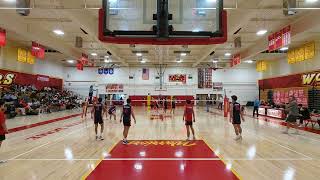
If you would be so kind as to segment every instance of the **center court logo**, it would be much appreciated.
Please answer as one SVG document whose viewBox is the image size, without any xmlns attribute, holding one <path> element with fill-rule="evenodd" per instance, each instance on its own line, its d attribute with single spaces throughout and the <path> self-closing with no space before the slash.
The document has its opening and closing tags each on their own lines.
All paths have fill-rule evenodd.
<svg viewBox="0 0 320 180">
<path fill-rule="evenodd" d="M 129 145 L 146 146 L 172 146 L 170 147 L 181 146 L 186 147 L 198 145 L 194 142 L 186 141 L 176 141 L 164 140 L 162 141 L 131 141 L 128 143 Z"/>
</svg>

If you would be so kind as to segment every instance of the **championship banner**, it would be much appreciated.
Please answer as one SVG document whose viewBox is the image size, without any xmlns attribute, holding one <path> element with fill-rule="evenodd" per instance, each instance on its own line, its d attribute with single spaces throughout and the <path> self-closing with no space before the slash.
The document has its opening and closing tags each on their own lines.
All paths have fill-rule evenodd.
<svg viewBox="0 0 320 180">
<path fill-rule="evenodd" d="M 32 56 L 36 57 L 40 59 L 44 59 L 45 55 L 45 48 L 41 45 L 35 42 L 32 42 L 32 47 L 31 52 Z"/>
<path fill-rule="evenodd" d="M 77 70 L 82 71 L 83 71 L 83 65 L 81 61 L 78 61 L 76 66 Z"/>
<path fill-rule="evenodd" d="M 27 51 L 27 58 L 26 62 L 29 64 L 34 64 L 35 62 L 35 58 L 32 54 L 31 51 Z"/>
<path fill-rule="evenodd" d="M 277 32 L 274 33 L 268 36 L 268 48 L 269 52 L 279 49 L 282 47 L 288 46 L 291 42 L 291 27 L 290 25 L 286 27 Z"/>
<path fill-rule="evenodd" d="M 41 89 L 45 87 L 54 87 L 60 89 L 62 89 L 63 81 L 62 79 L 54 78 L 48 76 L 42 75 L 37 74 L 37 75 L 30 74 L 17 72 L 13 71 L 4 70 L 0 69 L 0 77 L 4 77 L 2 79 L 2 81 L 0 81 L 0 86 L 9 86 L 13 84 L 24 85 L 36 85 L 34 86 L 38 89 Z"/>
<path fill-rule="evenodd" d="M 174 75 L 169 75 L 169 82 L 183 82 L 181 83 L 186 84 L 186 74 L 172 74 Z"/>
<path fill-rule="evenodd" d="M 239 54 L 237 54 L 233 56 L 231 62 L 231 67 L 235 66 L 241 63 L 241 55 Z"/>
<path fill-rule="evenodd" d="M 310 59 L 313 59 L 315 56 L 315 42 L 310 42 L 306 44 L 301 46 L 294 49 L 290 49 L 287 54 L 287 60 L 288 64 L 292 64 L 303 61 Z"/>
<path fill-rule="evenodd" d="M 261 61 L 257 61 L 256 67 L 256 71 L 259 72 L 263 72 L 267 70 L 267 62 L 263 60 L 259 60 Z"/>
<path fill-rule="evenodd" d="M 147 68 L 143 68 L 142 71 L 142 80 L 149 80 L 149 69 Z"/>
<path fill-rule="evenodd" d="M 27 60 L 27 51 L 25 49 L 19 48 L 18 47 L 17 54 L 17 61 L 25 63 Z"/>
<path fill-rule="evenodd" d="M 87 55 L 83 53 L 82 54 L 82 55 L 79 59 L 80 62 L 84 65 L 88 65 L 89 62 L 88 55 Z"/>
<path fill-rule="evenodd" d="M 108 93 L 112 93 L 123 92 L 124 87 L 123 84 L 107 84 L 106 87 L 106 92 Z"/>
<path fill-rule="evenodd" d="M 6 44 L 6 30 L 0 28 L 0 47 L 4 47 Z"/>
<path fill-rule="evenodd" d="M 35 63 L 35 59 L 34 56 L 33 56 L 31 51 L 28 51 L 24 49 L 20 48 L 18 48 L 17 53 L 17 61 L 24 63 L 33 64 Z"/>
</svg>

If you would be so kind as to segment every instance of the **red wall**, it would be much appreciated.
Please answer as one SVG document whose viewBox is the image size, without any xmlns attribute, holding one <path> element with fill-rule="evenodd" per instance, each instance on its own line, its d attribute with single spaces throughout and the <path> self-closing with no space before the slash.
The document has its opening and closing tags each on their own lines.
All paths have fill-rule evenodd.
<svg viewBox="0 0 320 180">
<path fill-rule="evenodd" d="M 3 83 L 3 82 L 8 74 L 14 75 L 14 77 L 12 83 L 12 84 L 27 85 L 36 85 L 34 86 L 38 89 L 42 89 L 44 87 L 54 87 L 60 89 L 62 89 L 63 84 L 63 80 L 58 78 L 54 78 L 44 75 L 38 75 L 40 74 L 35 75 L 31 74 L 23 73 L 12 71 L 4 70 L 0 69 L 0 73 L 2 76 L 3 77 L 0 82 L 0 86 L 5 86 Z"/>
<path fill-rule="evenodd" d="M 304 74 L 293 74 L 295 75 L 291 75 L 280 77 L 271 78 L 267 79 L 259 80 L 259 85 L 260 89 L 268 89 L 283 88 L 298 87 L 302 87 L 302 75 Z"/>
</svg>

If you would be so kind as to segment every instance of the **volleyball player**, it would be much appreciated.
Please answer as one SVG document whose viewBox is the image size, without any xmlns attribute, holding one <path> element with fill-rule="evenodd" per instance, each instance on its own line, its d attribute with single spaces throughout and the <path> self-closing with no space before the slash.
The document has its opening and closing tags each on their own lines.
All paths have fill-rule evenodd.
<svg viewBox="0 0 320 180">
<path fill-rule="evenodd" d="M 127 138 L 128 134 L 131 124 L 131 115 L 134 120 L 135 124 L 136 123 L 136 119 L 134 113 L 134 112 L 131 105 L 131 99 L 127 99 L 127 104 L 123 106 L 123 110 L 121 114 L 120 123 L 124 122 L 123 123 L 124 127 L 123 132 L 123 144 L 128 144 Z"/>
<path fill-rule="evenodd" d="M 86 117 L 87 114 L 88 102 L 86 98 L 84 102 L 82 102 L 82 111 L 81 118 Z"/>
<path fill-rule="evenodd" d="M 102 98 L 99 98 L 98 101 L 99 102 L 95 102 L 92 109 L 91 118 L 95 118 L 94 119 L 95 128 L 96 140 L 99 138 L 100 140 L 104 140 L 103 136 L 102 133 L 103 135 L 104 125 L 103 119 L 102 115 L 103 117 L 104 105 L 102 103 Z M 100 132 L 100 136 L 98 136 L 98 127 L 99 123 L 101 128 Z M 93 113 L 93 117 L 92 115 Z"/>
<path fill-rule="evenodd" d="M 165 112 L 165 115 L 168 108 L 168 104 L 166 96 L 164 99 L 164 114 Z"/>
<path fill-rule="evenodd" d="M 173 98 L 171 104 L 171 113 L 173 113 L 174 115 L 176 106 L 175 98 Z"/>
<path fill-rule="evenodd" d="M 193 108 L 193 105 L 191 104 L 191 100 L 186 100 L 186 104 L 183 117 L 183 121 L 185 121 L 185 125 L 187 130 L 187 140 L 191 140 L 189 139 L 190 135 L 190 129 L 191 129 L 193 136 L 193 140 L 195 140 L 195 135 L 193 127 L 193 122 L 195 122 L 195 116 Z"/>
<path fill-rule="evenodd" d="M 9 133 L 8 132 L 8 129 L 7 129 L 5 116 L 4 111 L 5 113 L 5 108 L 4 106 L 5 102 L 1 100 L 0 101 L 0 149 L 2 144 L 2 143 L 6 138 L 5 134 Z M 4 163 L 7 161 L 0 160 L 0 163 Z"/>
<path fill-rule="evenodd" d="M 243 139 L 242 138 L 242 137 L 241 118 L 243 122 L 244 121 L 243 112 L 241 106 L 237 101 L 237 96 L 233 95 L 232 97 L 231 95 L 232 101 L 230 109 L 230 122 L 233 124 L 236 136 L 235 140 Z"/>
<path fill-rule="evenodd" d="M 113 115 L 114 119 L 115 121 L 116 119 L 116 107 L 113 102 L 112 104 L 108 110 L 109 118 L 111 121 Z"/>
</svg>

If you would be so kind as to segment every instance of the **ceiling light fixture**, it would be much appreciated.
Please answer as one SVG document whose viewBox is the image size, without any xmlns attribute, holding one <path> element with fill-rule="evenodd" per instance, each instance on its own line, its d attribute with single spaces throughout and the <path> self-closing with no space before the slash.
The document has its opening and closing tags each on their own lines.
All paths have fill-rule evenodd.
<svg viewBox="0 0 320 180">
<path fill-rule="evenodd" d="M 61 36 L 65 34 L 62 30 L 58 29 L 56 29 L 52 31 L 57 35 Z"/>
<path fill-rule="evenodd" d="M 280 51 L 285 51 L 289 49 L 288 47 L 284 47 L 280 48 Z"/>
<path fill-rule="evenodd" d="M 179 54 L 182 56 L 186 56 L 188 54 L 184 53 Z"/>
<path fill-rule="evenodd" d="M 105 63 L 109 63 L 110 62 L 109 59 L 105 59 L 104 61 Z"/>
<path fill-rule="evenodd" d="M 142 53 L 136 53 L 136 56 L 142 56 Z"/>
<path fill-rule="evenodd" d="M 253 60 L 247 60 L 244 62 L 251 64 L 253 63 Z"/>
<path fill-rule="evenodd" d="M 216 60 L 211 61 L 214 63 L 218 63 L 218 61 Z"/>
<path fill-rule="evenodd" d="M 231 53 L 225 53 L 225 56 L 231 56 Z"/>
<path fill-rule="evenodd" d="M 74 62 L 74 60 L 67 60 L 68 63 L 73 64 Z"/>
<path fill-rule="evenodd" d="M 319 1 L 317 0 L 306 0 L 307 3 L 313 3 Z"/>
<path fill-rule="evenodd" d="M 97 56 L 97 53 L 91 53 L 92 56 Z"/>
<path fill-rule="evenodd" d="M 257 31 L 256 35 L 261 36 L 267 33 L 268 31 L 264 29 Z"/>
</svg>

